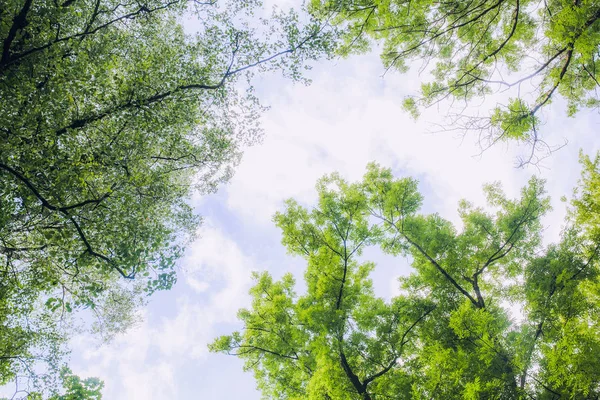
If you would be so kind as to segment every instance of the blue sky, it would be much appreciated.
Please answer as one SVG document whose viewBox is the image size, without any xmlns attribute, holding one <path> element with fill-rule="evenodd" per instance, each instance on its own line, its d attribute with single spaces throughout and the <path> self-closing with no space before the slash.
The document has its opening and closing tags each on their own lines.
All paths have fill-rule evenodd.
<svg viewBox="0 0 600 400">
<path fill-rule="evenodd" d="M 463 197 L 484 206 L 481 185 L 499 180 L 508 194 L 514 196 L 533 173 L 546 178 L 554 209 L 544 221 L 546 241 L 554 241 L 560 230 L 565 210 L 560 196 L 570 195 L 579 175 L 578 152 L 581 147 L 589 155 L 600 149 L 594 133 L 599 131 L 600 119 L 595 112 L 582 112 L 574 119 L 566 119 L 563 101 L 556 101 L 544 111 L 542 133 L 548 142 L 559 144 L 566 138 L 570 144 L 542 163 L 540 168 L 515 169 L 515 158 L 528 149 L 514 145 L 501 144 L 480 155 L 474 137 L 451 133 L 434 133 L 432 122 L 441 122 L 444 108 L 427 110 L 416 123 L 400 107 L 404 95 L 416 92 L 421 78 L 415 71 L 405 74 L 389 73 L 382 79 L 383 70 L 377 54 L 373 53 L 346 59 L 320 62 L 307 74 L 314 82 L 308 87 L 271 76 L 255 81 L 261 101 L 271 107 L 262 120 L 265 133 L 263 143 L 247 149 L 234 178 L 214 195 L 193 197 L 193 206 L 206 219 L 197 239 L 189 248 L 180 264 L 179 283 L 169 292 L 156 294 L 141 314 L 142 320 L 135 328 L 104 346 L 88 336 L 78 336 L 73 341 L 72 369 L 81 376 L 97 376 L 105 381 L 105 398 L 110 400 L 207 399 L 260 399 L 252 375 L 243 371 L 241 362 L 233 357 L 208 353 L 207 344 L 218 335 L 229 333 L 240 327 L 235 318 L 238 309 L 249 304 L 250 273 L 254 270 L 268 270 L 278 277 L 289 271 L 301 278 L 303 271 L 302 260 L 287 255 L 280 243 L 280 234 L 271 221 L 272 213 L 281 209 L 285 198 L 293 197 L 309 206 L 315 199 L 314 183 L 322 175 L 336 171 L 349 180 L 360 179 L 368 162 L 373 161 L 392 168 L 397 176 L 412 176 L 418 179 L 425 198 L 425 209 L 457 222 L 457 202 Z M 373 277 L 377 293 L 387 298 L 397 291 L 396 277 L 410 272 L 408 261 L 384 256 L 368 250 L 364 256 L 378 263 Z M 479 109 L 480 113 L 504 97 L 489 98 Z"/>
</svg>

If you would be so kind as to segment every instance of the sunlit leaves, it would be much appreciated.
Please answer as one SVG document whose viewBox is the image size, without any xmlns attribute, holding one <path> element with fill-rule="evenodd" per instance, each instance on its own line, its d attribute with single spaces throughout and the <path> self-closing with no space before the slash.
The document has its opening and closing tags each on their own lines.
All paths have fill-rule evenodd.
<svg viewBox="0 0 600 400">
<path fill-rule="evenodd" d="M 211 350 L 236 355 L 244 359 L 246 368 L 252 370 L 265 398 L 300 399 L 467 399 L 586 398 L 597 396 L 600 376 L 595 368 L 600 340 L 597 324 L 599 312 L 598 246 L 592 246 L 578 228 L 569 224 L 559 243 L 546 248 L 541 245 L 542 217 L 550 209 L 542 181 L 533 177 L 517 199 L 508 198 L 497 183 L 486 186 L 488 207 L 477 207 L 463 200 L 458 208 L 462 223 L 460 230 L 437 214 L 423 215 L 419 210 L 423 200 L 413 179 L 393 177 L 392 171 L 370 164 L 362 182 L 351 185 L 335 174 L 324 178 L 317 183 L 318 203 L 309 209 L 290 199 L 274 219 L 283 233 L 283 243 L 291 253 L 306 259 L 306 293 L 296 293 L 291 274 L 277 282 L 267 273 L 255 274 L 256 284 L 251 291 L 252 307 L 239 313 L 244 330 L 218 339 L 210 346 Z M 392 254 L 410 255 L 413 274 L 400 279 L 402 294 L 387 301 L 376 297 L 369 276 L 375 265 L 356 258 L 359 246 L 375 245 Z M 584 180 L 584 193 L 594 190 L 589 182 L 597 171 L 596 165 L 590 162 Z M 583 208 L 582 197 L 575 204 Z"/>
</svg>

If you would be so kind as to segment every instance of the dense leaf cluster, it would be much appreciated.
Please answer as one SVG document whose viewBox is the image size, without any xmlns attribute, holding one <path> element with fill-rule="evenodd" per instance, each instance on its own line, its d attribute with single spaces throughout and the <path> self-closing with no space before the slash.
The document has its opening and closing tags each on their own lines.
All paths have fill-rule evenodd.
<svg viewBox="0 0 600 400">
<path fill-rule="evenodd" d="M 299 295 L 294 290 L 294 279 L 289 274 L 277 282 L 267 273 L 255 274 L 256 284 L 252 289 L 252 307 L 238 312 L 244 330 L 218 338 L 211 346 L 212 350 L 236 355 L 246 361 L 246 368 L 253 371 L 265 398 L 290 399 L 589 399 L 600 396 L 600 279 L 600 242 L 592 229 L 572 224 L 566 227 L 559 243 L 545 247 L 541 243 L 542 226 L 540 220 L 549 208 L 549 200 L 544 194 L 544 182 L 533 177 L 517 199 L 508 199 L 497 184 L 485 187 L 489 208 L 478 208 L 465 201 L 460 204 L 461 229 L 436 214 L 426 215 L 419 212 L 422 201 L 415 179 L 395 179 L 390 171 L 371 164 L 362 182 L 350 184 L 334 174 L 318 181 L 318 204 L 309 210 L 290 199 L 285 210 L 274 217 L 283 234 L 283 243 L 291 253 L 306 258 L 306 293 Z M 375 266 L 359 257 L 366 246 L 377 246 L 388 254 L 410 257 L 413 273 L 400 279 L 401 294 L 388 301 L 375 296 L 369 274 Z M 598 189 L 589 183 L 598 179 L 598 164 L 588 160 L 584 188 L 573 212 L 581 218 L 590 219 L 583 211 L 597 206 L 597 196 L 587 194 Z"/>
</svg>

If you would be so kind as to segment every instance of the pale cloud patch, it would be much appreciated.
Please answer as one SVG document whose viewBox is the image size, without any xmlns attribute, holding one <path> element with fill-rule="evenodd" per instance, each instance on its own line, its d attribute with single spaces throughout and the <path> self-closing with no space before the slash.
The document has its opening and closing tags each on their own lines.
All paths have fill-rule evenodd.
<svg viewBox="0 0 600 400">
<path fill-rule="evenodd" d="M 512 161 L 516 153 L 499 146 L 489 151 L 481 158 L 474 157 L 480 150 L 472 140 L 462 141 L 453 134 L 432 134 L 430 125 L 423 121 L 440 121 L 434 110 L 428 110 L 417 123 L 401 110 L 402 97 L 406 92 L 403 76 L 391 75 L 383 81 L 378 77 L 381 71 L 379 60 L 363 56 L 353 63 L 353 72 L 340 76 L 331 68 L 316 76 L 311 87 L 290 86 L 270 99 L 270 104 L 277 105 L 277 112 L 267 112 L 264 125 L 268 135 L 263 145 L 248 149 L 236 175 L 227 189 L 229 207 L 253 223 L 262 224 L 269 223 L 271 216 L 281 205 L 282 199 L 292 197 L 302 202 L 311 202 L 314 198 L 314 183 L 322 175 L 337 171 L 350 180 L 360 179 L 368 162 L 376 161 L 385 166 L 392 166 L 397 174 L 417 176 L 436 191 L 430 200 L 442 199 L 437 210 L 443 213 L 454 213 L 458 200 L 465 197 L 477 201 L 482 199 L 481 185 L 492 180 L 501 180 L 512 192 L 525 181 L 526 174 L 514 170 Z M 392 92 L 389 87 L 399 89 Z"/>
<path fill-rule="evenodd" d="M 183 260 L 184 282 L 201 296 L 184 295 L 177 299 L 177 315 L 173 318 L 163 318 L 157 333 L 157 344 L 162 354 L 167 357 L 196 359 L 206 357 L 207 353 L 207 344 L 216 336 L 215 325 L 222 323 L 232 323 L 236 321 L 236 314 L 238 309 L 247 305 L 249 301 L 248 291 L 251 284 L 251 272 L 255 263 L 243 253 L 236 243 L 209 221 L 201 230 L 200 238 L 190 246 Z"/>
<path fill-rule="evenodd" d="M 143 322 L 123 335 L 118 336 L 113 342 L 99 347 L 95 340 L 87 336 L 78 336 L 73 342 L 74 353 L 78 354 L 85 367 L 74 365 L 76 372 L 83 376 L 96 376 L 105 381 L 104 397 L 108 399 L 121 399 L 136 400 L 176 398 L 176 389 L 174 381 L 174 365 L 165 359 L 157 363 L 149 361 L 149 353 L 156 337 L 154 330 L 149 326 L 147 322 Z"/>
<path fill-rule="evenodd" d="M 105 397 L 110 398 L 134 399 L 173 399 L 178 398 L 175 377 L 174 365 L 165 361 L 155 364 L 145 365 L 141 369 L 139 364 L 131 364 L 120 368 L 120 375 L 127 378 L 123 380 L 127 383 L 115 397 Z"/>
<path fill-rule="evenodd" d="M 244 254 L 237 244 L 208 221 L 200 232 L 200 238 L 190 246 L 183 260 L 184 279 L 187 284 L 198 292 L 205 293 L 208 297 L 207 305 L 217 313 L 223 321 L 228 320 L 233 320 L 238 309 L 244 302 L 251 283 L 251 270 L 256 269 L 254 261 Z"/>
<path fill-rule="evenodd" d="M 180 297 L 177 302 L 177 308 L 178 312 L 175 318 L 163 318 L 161 325 L 157 330 L 156 343 L 160 351 L 164 357 L 180 359 L 182 357 L 188 357 L 196 359 L 205 355 L 207 350 L 206 347 L 212 333 L 212 329 L 216 319 L 218 319 L 214 311 L 210 308 L 193 303 L 188 297 Z"/>
</svg>

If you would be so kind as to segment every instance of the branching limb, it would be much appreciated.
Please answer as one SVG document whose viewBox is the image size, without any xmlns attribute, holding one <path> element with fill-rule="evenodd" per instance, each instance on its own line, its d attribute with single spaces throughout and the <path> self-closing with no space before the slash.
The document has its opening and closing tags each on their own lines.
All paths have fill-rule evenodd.
<svg viewBox="0 0 600 400">
<path fill-rule="evenodd" d="M 0 168 L 6 171 L 11 174 L 26 185 L 35 196 L 41 202 L 43 207 L 53 211 L 57 211 L 63 213 L 74 209 L 83 207 L 87 205 L 100 203 L 110 196 L 110 192 L 105 193 L 104 195 L 96 199 L 90 199 L 77 203 L 65 206 L 57 206 L 52 204 L 43 196 L 40 193 L 34 185 L 22 174 L 7 165 L 0 163 Z"/>
<path fill-rule="evenodd" d="M 7 36 L 3 42 L 3 46 L 2 55 L 0 59 L 0 68 L 5 66 L 8 62 L 10 57 L 10 48 L 19 31 L 23 29 L 27 24 L 27 15 L 31 7 L 33 0 L 26 0 L 25 3 L 18 14 L 14 17 L 13 22 Z"/>
<path fill-rule="evenodd" d="M 364 385 L 367 386 L 371 382 L 383 375 L 393 368 L 393 366 L 397 364 L 397 360 L 402 352 L 402 347 L 408 342 L 407 337 L 409 334 L 417 325 L 420 322 L 430 314 L 437 307 L 435 306 L 428 310 L 423 314 L 404 332 L 400 341 L 400 350 L 399 354 L 392 359 L 385 368 L 378 372 L 372 375 L 364 380 Z"/>
</svg>

